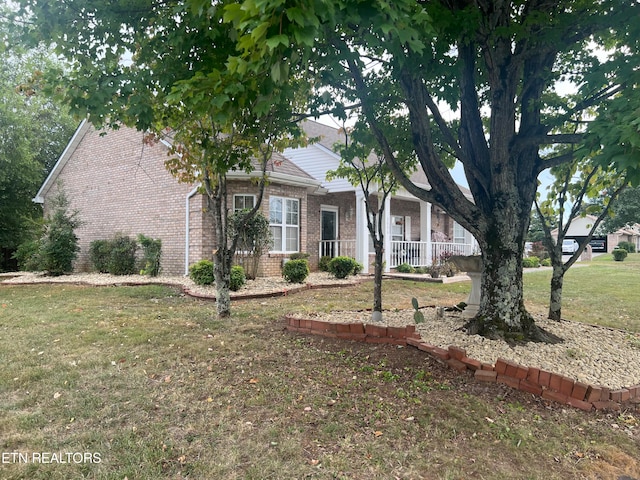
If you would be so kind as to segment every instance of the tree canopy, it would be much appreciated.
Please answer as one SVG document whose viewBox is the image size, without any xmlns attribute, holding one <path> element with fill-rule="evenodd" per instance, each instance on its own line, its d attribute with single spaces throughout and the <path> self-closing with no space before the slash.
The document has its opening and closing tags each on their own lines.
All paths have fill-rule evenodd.
<svg viewBox="0 0 640 480">
<path fill-rule="evenodd" d="M 8 42 L 10 25 L 0 20 L 0 37 L 4 37 L 0 51 L 0 249 L 14 250 L 28 236 L 32 222 L 43 215 L 41 211 L 32 201 L 41 184 L 64 148 L 75 127 L 76 123 L 62 104 L 51 96 L 36 94 L 23 86 L 35 83 L 41 72 L 56 63 L 47 49 L 27 50 L 20 45 Z"/>
<path fill-rule="evenodd" d="M 356 107 L 368 123 L 392 171 L 406 189 L 420 199 L 440 205 L 477 238 L 483 257 L 482 298 L 478 317 L 467 326 L 471 332 L 543 339 L 522 300 L 522 255 L 539 173 L 546 169 L 591 154 L 600 165 L 626 169 L 633 182 L 640 178 L 638 121 L 638 24 L 627 19 L 638 17 L 640 6 L 636 1 L 574 0 L 555 2 L 528 0 L 499 2 L 463 0 L 372 2 L 247 0 L 226 8 L 226 17 L 241 31 L 237 42 L 244 52 L 238 61 L 257 72 L 277 71 L 280 77 L 290 62 L 303 62 L 318 87 L 312 110 L 330 102 L 335 109 Z M 390 111 L 406 119 L 418 163 L 430 182 L 431 189 L 420 188 L 405 175 L 395 159 L 399 147 L 381 128 Z M 467 199 L 454 182 L 448 168 L 452 157 L 462 162 L 473 200 Z M 576 145 L 570 154 L 543 155 L 553 145 Z"/>
</svg>

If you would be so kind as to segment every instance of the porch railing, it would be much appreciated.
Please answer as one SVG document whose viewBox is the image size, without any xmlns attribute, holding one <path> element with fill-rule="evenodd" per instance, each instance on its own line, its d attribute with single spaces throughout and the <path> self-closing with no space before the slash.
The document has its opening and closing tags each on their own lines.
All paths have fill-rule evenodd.
<svg viewBox="0 0 640 480">
<path fill-rule="evenodd" d="M 424 266 L 428 266 L 432 263 L 436 263 L 444 257 L 452 255 L 473 255 L 473 245 L 469 244 L 445 242 L 431 242 L 431 263 L 429 260 L 428 252 L 429 244 L 426 242 L 414 241 L 391 241 L 390 268 L 394 268 L 403 263 L 407 263 L 415 267 Z M 356 240 L 330 240 L 330 241 L 319 241 L 319 257 L 327 256 L 332 258 L 338 256 L 347 256 L 355 258 L 356 254 Z"/>
<path fill-rule="evenodd" d="M 390 268 L 394 268 L 403 263 L 407 263 L 414 267 L 427 266 L 437 262 L 444 257 L 452 255 L 471 255 L 473 252 L 473 245 L 469 244 L 442 242 L 431 242 L 431 260 L 428 256 L 429 246 L 428 242 L 412 241 L 391 241 L 391 251 Z"/>
<path fill-rule="evenodd" d="M 355 258 L 356 254 L 356 240 L 326 240 L 319 242 L 319 258 L 326 256 L 333 258 L 339 256 L 345 256 Z"/>
</svg>

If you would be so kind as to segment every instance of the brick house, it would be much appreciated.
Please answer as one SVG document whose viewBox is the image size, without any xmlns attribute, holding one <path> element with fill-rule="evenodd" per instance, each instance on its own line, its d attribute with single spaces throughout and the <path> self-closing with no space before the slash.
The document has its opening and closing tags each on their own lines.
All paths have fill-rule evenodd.
<svg viewBox="0 0 640 480">
<path fill-rule="evenodd" d="M 163 247 L 162 266 L 164 274 L 186 274 L 189 265 L 203 258 L 211 259 L 214 246 L 212 218 L 206 211 L 206 198 L 198 192 L 198 185 L 179 184 L 164 168 L 169 146 L 162 143 L 151 145 L 143 142 L 143 133 L 124 127 L 103 135 L 83 120 L 33 201 L 42 204 L 46 214 L 50 199 L 61 185 L 73 208 L 78 210 L 83 224 L 77 231 L 81 250 L 75 266 L 78 271 L 90 271 L 89 246 L 93 240 L 111 238 L 116 232 L 132 236 L 140 234 L 161 239 Z M 311 269 L 316 269 L 321 256 L 347 255 L 356 258 L 369 271 L 372 259 L 371 244 L 366 226 L 363 193 L 343 179 L 325 180 L 326 172 L 337 167 L 340 160 L 332 145 L 342 140 L 337 129 L 307 120 L 304 125 L 308 137 L 320 138 L 317 142 L 302 148 L 290 149 L 274 156 L 267 169 L 269 179 L 261 209 L 270 221 L 274 240 L 272 250 L 262 257 L 258 274 L 263 276 L 280 275 L 283 261 L 293 252 L 308 252 Z M 415 265 L 430 265 L 444 250 L 470 255 L 475 246 L 472 237 L 439 208 L 416 198 L 401 190 L 390 200 L 386 210 L 386 270 L 405 262 Z M 251 206 L 255 200 L 255 186 L 250 177 L 257 173 L 230 172 L 228 189 L 230 204 L 235 210 Z"/>
</svg>

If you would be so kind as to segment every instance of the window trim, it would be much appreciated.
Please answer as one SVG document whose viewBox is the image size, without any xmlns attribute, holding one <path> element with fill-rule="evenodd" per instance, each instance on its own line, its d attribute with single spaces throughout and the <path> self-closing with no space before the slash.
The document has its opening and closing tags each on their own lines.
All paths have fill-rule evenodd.
<svg viewBox="0 0 640 480">
<path fill-rule="evenodd" d="M 244 210 L 253 208 L 255 205 L 256 199 L 256 195 L 252 194 L 245 194 L 239 193 L 233 195 L 233 212 L 236 213 L 236 212 Z M 244 197 L 244 198 L 248 197 L 252 198 L 252 206 L 250 207 L 246 207 L 242 209 L 236 207 L 236 198 L 238 198 L 239 197 Z"/>
<path fill-rule="evenodd" d="M 280 254 L 285 254 L 296 253 L 300 251 L 301 242 L 300 235 L 301 227 L 300 223 L 301 219 L 301 201 L 297 198 L 273 195 L 269 197 L 269 228 L 278 227 L 282 229 L 282 237 L 281 244 L 276 248 L 275 244 L 269 252 L 269 253 Z M 278 199 L 282 200 L 282 223 L 273 223 L 271 220 L 271 203 L 272 199 Z M 287 201 L 291 201 L 297 203 L 297 224 L 290 224 L 286 223 L 287 216 L 288 212 Z M 295 228 L 297 233 L 297 250 L 287 250 L 287 228 Z"/>
</svg>

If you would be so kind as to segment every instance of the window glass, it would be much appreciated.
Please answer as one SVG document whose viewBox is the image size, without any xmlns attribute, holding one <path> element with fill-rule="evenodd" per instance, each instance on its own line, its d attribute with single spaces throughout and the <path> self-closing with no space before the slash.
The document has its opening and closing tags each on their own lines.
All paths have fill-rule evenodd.
<svg viewBox="0 0 640 480">
<path fill-rule="evenodd" d="M 234 196 L 234 204 L 233 206 L 234 212 L 251 209 L 255 206 L 255 195 L 250 195 L 238 194 Z"/>
<path fill-rule="evenodd" d="M 300 218 L 299 211 L 299 200 L 279 197 L 270 197 L 269 203 L 270 209 L 269 219 L 271 232 L 273 236 L 273 244 L 272 251 L 279 252 L 298 252 L 300 247 L 299 242 L 299 235 L 300 229 L 299 222 Z"/>
</svg>

